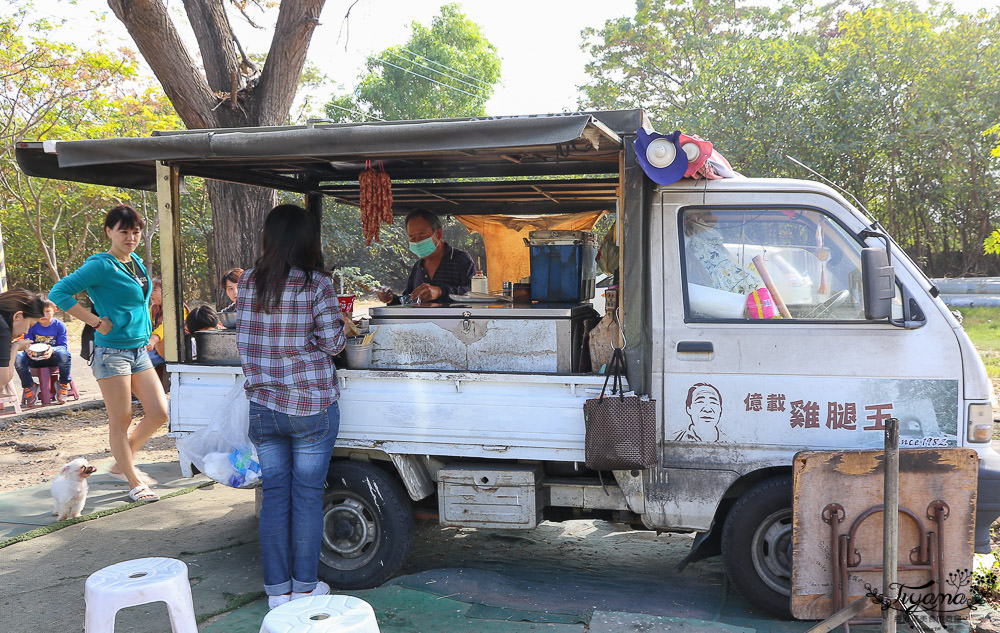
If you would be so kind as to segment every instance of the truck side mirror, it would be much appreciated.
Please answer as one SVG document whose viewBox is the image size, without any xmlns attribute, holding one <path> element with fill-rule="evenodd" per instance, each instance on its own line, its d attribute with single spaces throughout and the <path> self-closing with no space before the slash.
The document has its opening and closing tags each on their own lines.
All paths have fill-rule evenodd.
<svg viewBox="0 0 1000 633">
<path fill-rule="evenodd" d="M 889 318 L 891 314 L 891 303 L 895 293 L 895 286 L 894 269 L 889 263 L 887 252 L 883 247 L 867 247 L 862 249 L 862 271 L 865 317 L 869 320 L 879 320 Z"/>
</svg>

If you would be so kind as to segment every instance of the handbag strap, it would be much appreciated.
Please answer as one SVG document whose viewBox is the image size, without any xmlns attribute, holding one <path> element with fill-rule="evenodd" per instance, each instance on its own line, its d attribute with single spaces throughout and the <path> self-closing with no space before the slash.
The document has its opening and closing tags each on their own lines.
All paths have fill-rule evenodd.
<svg viewBox="0 0 1000 633">
<path fill-rule="evenodd" d="M 624 370 L 624 353 L 622 348 L 613 347 L 613 356 L 606 372 L 606 376 L 600 398 L 604 398 L 609 379 L 613 378 L 611 395 L 618 394 L 622 400 L 624 396 L 622 378 L 622 373 Z"/>
</svg>

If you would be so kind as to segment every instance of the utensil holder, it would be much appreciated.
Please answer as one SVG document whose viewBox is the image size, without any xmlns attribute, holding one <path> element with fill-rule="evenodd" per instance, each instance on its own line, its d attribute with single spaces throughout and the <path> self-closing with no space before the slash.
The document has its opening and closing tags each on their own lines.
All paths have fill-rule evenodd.
<svg viewBox="0 0 1000 633">
<path fill-rule="evenodd" d="M 372 352 L 371 343 L 367 344 L 362 344 L 360 339 L 350 339 L 347 344 L 345 350 L 347 366 L 350 369 L 366 369 L 370 367 L 372 358 Z"/>
</svg>

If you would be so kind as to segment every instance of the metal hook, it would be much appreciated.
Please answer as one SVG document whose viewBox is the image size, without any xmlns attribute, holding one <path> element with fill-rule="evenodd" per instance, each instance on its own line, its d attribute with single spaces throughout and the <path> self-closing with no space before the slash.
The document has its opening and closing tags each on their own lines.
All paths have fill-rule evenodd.
<svg viewBox="0 0 1000 633">
<path fill-rule="evenodd" d="M 627 338 L 625 334 L 624 330 L 619 317 L 619 312 L 620 306 L 617 306 L 614 310 L 614 320 L 618 328 L 622 338 L 622 347 L 619 349 L 624 349 L 627 345 Z M 612 349 L 617 349 L 612 341 L 611 345 Z"/>
</svg>

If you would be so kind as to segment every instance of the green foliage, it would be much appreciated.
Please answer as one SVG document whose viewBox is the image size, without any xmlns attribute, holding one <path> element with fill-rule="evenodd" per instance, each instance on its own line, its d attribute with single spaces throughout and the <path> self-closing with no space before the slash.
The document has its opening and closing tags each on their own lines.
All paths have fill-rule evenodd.
<svg viewBox="0 0 1000 633">
<path fill-rule="evenodd" d="M 994 560 L 993 564 L 988 568 L 981 568 L 976 570 L 973 576 L 973 581 L 971 591 L 971 604 L 979 604 L 983 603 L 994 604 L 1000 600 L 1000 560 Z M 991 527 L 991 538 L 995 533 L 996 525 Z"/>
<path fill-rule="evenodd" d="M 327 117 L 339 122 L 373 119 L 393 120 L 484 116 L 485 107 L 500 77 L 500 59 L 495 48 L 483 36 L 478 25 L 466 18 L 456 3 L 441 6 L 441 14 L 433 19 L 429 28 L 416 22 L 411 23 L 411 35 L 405 45 L 391 47 L 367 59 L 367 71 L 351 95 L 335 95 L 326 106 Z"/>
<path fill-rule="evenodd" d="M 60 181 L 28 178 L 15 167 L 14 143 L 55 138 L 66 140 L 120 136 L 147 136 L 153 128 L 178 127 L 178 122 L 164 96 L 136 79 L 136 60 L 127 52 L 87 51 L 48 39 L 52 25 L 44 22 L 29 23 L 24 12 L 0 18 L 0 96 L 0 223 L 3 229 L 9 283 L 45 291 L 57 279 L 79 265 L 90 254 L 105 247 L 105 237 L 100 225 L 106 208 L 124 202 L 132 204 L 151 221 L 151 231 L 155 231 L 155 205 L 141 193 Z M 156 255 L 154 243 L 142 256 Z"/>
<path fill-rule="evenodd" d="M 1000 254 L 1000 230 L 994 229 L 992 233 L 985 238 L 984 245 L 984 251 L 988 254 Z"/>
<path fill-rule="evenodd" d="M 582 108 L 645 107 L 663 132 L 678 129 L 710 139 L 738 170 L 749 176 L 807 176 L 783 158 L 792 155 L 856 195 L 905 248 L 933 274 L 995 273 L 999 262 L 984 255 L 981 245 L 992 231 L 1000 205 L 1000 154 L 996 147 L 1000 109 L 1000 10 L 961 15 L 947 3 L 933 4 L 925 11 L 908 2 L 882 0 L 857 11 L 852 4 L 826 5 L 805 0 L 788 1 L 776 8 L 738 7 L 724 0 L 682 1 L 639 2 L 634 16 L 608 20 L 602 28 L 584 30 L 585 45 L 594 60 L 587 67 L 591 80 L 583 88 Z"/>
</svg>

